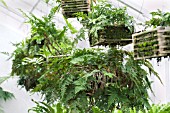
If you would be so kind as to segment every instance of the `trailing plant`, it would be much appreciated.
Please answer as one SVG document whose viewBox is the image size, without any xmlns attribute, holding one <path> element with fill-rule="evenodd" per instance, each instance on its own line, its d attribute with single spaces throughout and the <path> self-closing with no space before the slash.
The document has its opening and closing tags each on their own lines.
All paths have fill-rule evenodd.
<svg viewBox="0 0 170 113">
<path fill-rule="evenodd" d="M 54 102 L 58 99 L 62 103 L 70 108 L 72 112 L 91 112 L 91 107 L 95 105 L 101 109 L 106 112 L 110 112 L 116 107 L 124 110 L 128 107 L 136 107 L 137 109 L 141 109 L 145 107 L 149 107 L 147 89 L 150 88 L 150 83 L 148 78 L 147 73 L 141 66 L 146 65 L 150 71 L 157 75 L 157 74 L 152 68 L 151 64 L 147 61 L 140 60 L 138 61 L 134 60 L 130 52 L 120 50 L 110 49 L 107 53 L 96 50 L 89 50 L 83 49 L 85 50 L 76 50 L 73 55 L 67 56 L 49 58 L 47 62 L 38 63 L 38 59 L 36 60 L 21 61 L 23 63 L 27 62 L 27 65 L 36 64 L 36 68 L 34 65 L 34 69 L 24 67 L 24 70 L 28 70 L 32 71 L 31 77 L 35 77 L 37 76 L 34 70 L 40 70 L 39 67 L 43 68 L 44 67 L 48 67 L 43 71 L 38 79 L 38 82 L 35 87 L 32 91 L 35 92 L 41 92 L 45 97 L 48 102 Z M 17 68 L 20 70 L 20 67 Z"/>
<path fill-rule="evenodd" d="M 91 48 L 89 49 L 77 49 L 74 45 L 77 40 L 83 36 L 82 34 L 74 40 L 70 41 L 66 34 L 67 29 L 71 29 L 72 33 L 76 33 L 76 31 L 65 18 L 67 25 L 62 30 L 56 29 L 53 19 L 55 13 L 58 9 L 58 6 L 52 9 L 50 14 L 40 19 L 33 15 L 29 16 L 25 15 L 29 20 L 28 21 L 31 25 L 31 36 L 24 41 L 15 45 L 17 49 L 12 53 L 13 60 L 12 71 L 11 75 L 16 75 L 20 77 L 18 84 L 24 86 L 28 90 L 32 92 L 39 92 L 42 94 L 49 105 L 57 101 L 61 103 L 69 109 L 71 113 L 92 113 L 92 107 L 95 106 L 105 112 L 110 113 L 116 108 L 122 110 L 126 112 L 129 107 L 133 108 L 134 106 L 137 110 L 151 107 L 149 106 L 147 89 L 151 89 L 151 83 L 148 78 L 149 74 L 153 73 L 159 78 L 158 74 L 154 70 L 151 64 L 146 60 L 134 60 L 133 53 L 127 51 L 119 50 L 115 48 L 110 48 L 108 51 L 104 50 Z M 143 69 L 144 65 L 148 69 L 150 73 Z M 44 107 L 48 107 L 43 103 L 41 103 Z"/>
<path fill-rule="evenodd" d="M 55 24 L 53 21 L 53 18 L 57 10 L 58 12 L 58 6 L 52 9 L 49 15 L 45 16 L 41 19 L 32 14 L 30 16 L 26 14 L 23 11 L 23 13 L 28 19 L 27 23 L 31 24 L 31 36 L 27 37 L 27 39 L 19 43 L 14 45 L 17 49 L 13 52 L 12 57 L 14 58 L 13 61 L 12 70 L 11 75 L 19 75 L 20 78 L 18 82 L 19 85 L 25 86 L 26 90 L 29 90 L 35 87 L 38 82 L 38 80 L 42 75 L 44 73 L 48 70 L 48 66 L 45 64 L 49 62 L 48 61 L 49 57 L 53 56 L 64 55 L 70 54 L 72 50 L 73 44 L 70 40 L 66 35 L 67 30 L 69 27 L 74 34 L 76 31 L 72 26 L 72 25 L 67 22 L 67 19 L 66 22 L 68 26 L 63 28 L 62 30 L 58 29 L 56 29 Z"/>
<path fill-rule="evenodd" d="M 108 26 L 113 26 L 117 27 L 120 26 L 127 27 L 130 33 L 133 33 L 134 29 L 133 24 L 133 17 L 128 15 L 125 7 L 123 8 L 115 8 L 110 4 L 106 2 L 102 1 L 104 2 L 100 2 L 96 5 L 92 5 L 91 10 L 92 11 L 88 13 L 88 15 L 80 13 L 77 13 L 78 18 L 83 24 L 88 30 L 89 28 L 89 35 L 94 37 L 98 39 L 99 31 L 104 30 L 104 31 L 106 30 Z M 116 32 L 118 32 L 117 30 Z"/>
<path fill-rule="evenodd" d="M 149 13 L 153 16 L 152 17 L 149 21 L 146 21 L 147 28 L 148 27 L 152 27 L 156 28 L 158 26 L 170 26 L 170 13 L 168 12 L 162 12 L 162 11 L 158 9 L 157 11 Z"/>
</svg>

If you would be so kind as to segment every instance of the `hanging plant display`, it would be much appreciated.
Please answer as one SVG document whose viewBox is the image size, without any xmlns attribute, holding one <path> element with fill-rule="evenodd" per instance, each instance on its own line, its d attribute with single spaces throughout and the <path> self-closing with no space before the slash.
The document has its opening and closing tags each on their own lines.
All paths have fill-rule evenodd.
<svg viewBox="0 0 170 113">
<path fill-rule="evenodd" d="M 103 30 L 99 30 L 98 33 L 98 38 L 94 37 L 96 36 L 90 35 L 90 44 L 91 46 L 100 45 L 105 45 L 103 46 L 112 45 L 110 46 L 114 45 L 112 46 L 118 45 L 122 45 L 120 46 L 126 45 L 132 43 L 131 35 L 133 35 L 130 32 L 130 31 L 127 27 L 123 26 L 107 26 L 106 28 L 105 26 Z"/>
<path fill-rule="evenodd" d="M 84 27 L 88 29 L 89 31 L 89 38 L 90 44 L 91 46 L 100 45 L 122 45 L 126 45 L 133 42 L 131 36 L 134 30 L 133 21 L 133 17 L 129 16 L 126 11 L 126 8 L 115 8 L 110 4 L 106 2 L 101 2 L 96 5 L 93 5 L 91 8 L 92 11 L 88 13 L 88 15 L 83 14 L 81 13 L 77 14 L 79 18 L 79 20 L 83 23 Z"/>
<path fill-rule="evenodd" d="M 163 57 L 169 56 L 170 52 L 170 20 L 170 13 L 168 12 L 165 13 L 159 10 L 155 12 L 151 12 L 152 18 L 148 21 L 146 21 L 146 27 L 151 27 L 155 28 L 155 29 L 148 31 L 146 31 L 139 33 L 133 35 L 134 45 L 134 53 L 135 59 L 139 59 L 156 58 L 159 60 L 162 56 Z"/>
<path fill-rule="evenodd" d="M 80 12 L 82 12 L 86 14 L 90 11 L 90 0 L 61 0 L 62 7 L 63 11 L 62 11 L 64 15 L 68 18 L 76 17 L 75 13 Z"/>
<path fill-rule="evenodd" d="M 157 58 L 165 56 L 168 56 L 170 53 L 170 27 L 164 27 L 162 26 L 150 31 L 146 31 L 141 33 L 133 34 L 134 46 L 134 55 L 135 59 L 138 59 Z"/>
<path fill-rule="evenodd" d="M 134 108 L 138 110 L 140 109 L 149 108 L 150 106 L 148 98 L 148 90 L 152 91 L 151 87 L 151 83 L 149 79 L 150 74 L 154 74 L 160 80 L 159 76 L 154 70 L 151 64 L 146 60 L 134 60 L 133 54 L 130 52 L 114 48 L 104 49 L 89 48 L 79 49 L 77 47 L 77 43 L 79 39 L 83 39 L 83 35 L 78 36 L 72 40 L 68 37 L 67 30 L 72 33 L 76 33 L 76 31 L 72 25 L 65 19 L 67 26 L 64 26 L 63 29 L 58 29 L 56 25 L 58 23 L 52 22 L 55 16 L 55 12 L 58 11 L 58 7 L 54 7 L 50 12 L 50 14 L 42 18 L 38 18 L 34 15 L 29 15 L 23 14 L 29 18 L 27 22 L 31 25 L 30 34 L 26 39 L 19 43 L 15 45 L 17 47 L 12 54 L 12 70 L 11 75 L 14 76 L 15 75 L 19 77 L 19 81 L 18 84 L 26 88 L 26 90 L 33 92 L 39 92 L 42 96 L 49 104 L 57 102 L 61 102 L 63 106 L 69 107 L 71 113 L 92 113 L 93 106 L 95 106 L 107 113 L 112 113 L 115 108 L 123 110 L 126 113 L 129 108 Z M 127 26 L 126 24 L 118 23 L 118 21 L 114 25 L 116 27 L 120 26 L 127 27 L 131 31 L 131 26 Z M 113 30 L 109 27 L 113 25 L 109 24 L 104 24 L 103 28 Z M 118 12 L 124 14 L 124 9 L 114 9 Z M 107 35 L 109 31 L 105 33 L 109 39 L 111 35 Z M 143 69 L 143 67 L 146 67 L 150 73 Z M 94 36 L 93 32 L 89 32 Z M 123 38 L 126 35 L 122 34 Z M 122 18 L 116 18 L 119 20 Z"/>
</svg>

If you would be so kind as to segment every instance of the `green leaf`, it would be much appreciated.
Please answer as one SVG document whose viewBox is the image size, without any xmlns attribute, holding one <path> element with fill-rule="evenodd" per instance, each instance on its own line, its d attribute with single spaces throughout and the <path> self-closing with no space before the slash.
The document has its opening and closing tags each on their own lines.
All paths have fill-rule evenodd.
<svg viewBox="0 0 170 113">
<path fill-rule="evenodd" d="M 5 76 L 7 77 L 0 77 L 0 84 L 1 84 L 5 81 L 11 77 L 9 76 Z"/>
<path fill-rule="evenodd" d="M 106 113 L 104 111 L 100 110 L 97 106 L 93 106 L 92 109 L 93 113 Z"/>
<path fill-rule="evenodd" d="M 77 64 L 84 61 L 84 58 L 82 57 L 77 57 L 79 58 L 75 58 L 70 61 L 70 63 L 75 64 Z"/>
<path fill-rule="evenodd" d="M 113 78 L 113 76 L 116 76 L 112 73 L 110 73 L 106 71 L 101 71 L 103 72 L 105 76 L 107 76 L 111 78 Z"/>
<path fill-rule="evenodd" d="M 57 112 L 55 113 L 63 113 L 62 104 L 61 103 L 57 103 L 56 108 L 57 106 Z"/>
<path fill-rule="evenodd" d="M 1 3 L 6 7 L 8 7 L 4 0 L 0 0 Z"/>
<path fill-rule="evenodd" d="M 72 23 L 71 25 L 65 17 L 64 18 L 64 19 L 68 27 L 71 31 L 72 34 L 74 34 L 78 32 L 72 25 Z"/>
<path fill-rule="evenodd" d="M 82 86 L 76 86 L 75 89 L 75 94 L 76 94 L 81 91 L 84 90 L 86 90 L 86 88 Z"/>
</svg>

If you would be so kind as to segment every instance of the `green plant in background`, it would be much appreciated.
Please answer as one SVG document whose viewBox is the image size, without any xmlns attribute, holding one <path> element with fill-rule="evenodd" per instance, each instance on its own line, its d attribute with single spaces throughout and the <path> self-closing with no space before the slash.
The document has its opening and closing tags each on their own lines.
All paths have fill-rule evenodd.
<svg viewBox="0 0 170 113">
<path fill-rule="evenodd" d="M 34 111 L 36 113 L 70 113 L 68 108 L 67 108 L 60 103 L 55 104 L 51 105 L 47 104 L 49 103 L 42 102 L 38 102 L 34 101 L 35 104 L 36 102 L 36 106 L 28 110 L 28 113 Z"/>
<path fill-rule="evenodd" d="M 49 105 L 58 102 L 70 110 L 69 112 L 74 113 L 90 113 L 95 110 L 94 106 L 100 109 L 98 111 L 109 113 L 113 112 L 115 108 L 120 109 L 125 112 L 129 110 L 129 108 L 133 108 L 135 107 L 138 112 L 139 109 L 150 108 L 150 105 L 148 101 L 148 89 L 152 90 L 151 89 L 151 83 L 148 78 L 149 74 L 153 73 L 155 75 L 159 78 L 158 74 L 154 71 L 152 65 L 146 60 L 134 60 L 133 53 L 127 51 L 119 50 L 115 48 L 111 48 L 108 50 L 96 49 L 92 48 L 88 49 L 77 49 L 75 45 L 77 41 L 82 35 L 81 35 L 72 41 L 71 42 L 67 35 L 67 31 L 69 30 L 73 33 L 77 32 L 71 24 L 65 19 L 67 26 L 63 27 L 63 29 L 57 29 L 55 25 L 59 23 L 53 23 L 54 14 L 58 11 L 58 7 L 54 7 L 51 11 L 49 15 L 45 16 L 40 19 L 33 15 L 29 16 L 25 14 L 28 19 L 28 23 L 31 24 L 31 35 L 25 40 L 20 43 L 16 44 L 16 48 L 12 55 L 13 60 L 11 76 L 15 75 L 19 76 L 18 84 L 24 86 L 28 91 L 35 92 L 40 92 L 48 104 L 43 103 L 37 103 L 37 107 L 32 111 L 40 110 L 40 112 L 46 112 L 46 107 L 48 112 L 53 112 Z M 143 69 L 144 65 L 148 69 L 150 73 Z M 124 14 L 122 10 L 116 10 Z M 119 24 L 122 23 L 117 20 Z"/>
<path fill-rule="evenodd" d="M 30 111 L 28 112 L 33 111 L 36 113 L 72 113 L 69 108 L 68 108 L 65 106 L 64 106 L 60 103 L 49 105 L 48 103 L 42 102 L 35 102 L 37 106 L 34 107 L 28 110 Z M 158 104 L 152 105 L 150 109 L 135 110 L 137 109 L 135 108 L 126 108 L 129 110 L 125 112 L 127 113 L 169 113 L 170 111 L 170 104 L 168 103 L 166 104 Z M 93 106 L 92 109 L 92 113 L 108 113 L 101 110 L 101 109 L 96 106 Z M 124 113 L 124 111 L 123 111 L 119 109 L 115 108 L 111 113 Z"/>
<path fill-rule="evenodd" d="M 2 100 L 6 101 L 10 99 L 14 98 L 14 95 L 11 93 L 7 91 L 4 91 L 2 87 L 0 87 L 0 100 Z M 0 77 L 0 85 L 6 80 L 10 77 Z M 0 108 L 0 113 L 3 113 L 3 111 L 1 107 Z"/>
<path fill-rule="evenodd" d="M 2 99 L 6 101 L 6 100 L 11 99 L 15 96 L 11 93 L 6 91 L 5 92 L 1 86 L 0 88 L 0 99 Z M 0 77 L 0 84 L 1 84 L 10 77 Z"/>
<path fill-rule="evenodd" d="M 158 9 L 158 11 L 153 12 L 149 13 L 153 16 L 152 17 L 148 22 L 147 20 L 145 24 L 148 26 L 146 27 L 149 27 L 153 26 L 155 28 L 158 26 L 170 26 L 170 13 L 168 12 L 162 12 L 162 11 Z"/>
</svg>

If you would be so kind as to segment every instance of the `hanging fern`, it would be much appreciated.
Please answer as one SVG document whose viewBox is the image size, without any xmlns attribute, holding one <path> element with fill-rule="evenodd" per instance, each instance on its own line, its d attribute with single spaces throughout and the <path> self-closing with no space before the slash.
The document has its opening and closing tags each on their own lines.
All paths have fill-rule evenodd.
<svg viewBox="0 0 170 113">
<path fill-rule="evenodd" d="M 66 30 L 73 29 L 72 33 L 75 33 L 73 28 L 68 23 L 66 20 L 67 25 L 62 30 L 56 29 L 54 21 L 53 23 L 52 18 L 56 12 L 52 12 L 48 14 L 53 16 L 46 16 L 40 19 L 33 15 L 31 16 L 27 16 L 29 20 L 28 21 L 31 25 L 31 36 L 24 41 L 16 45 L 16 49 L 11 56 L 13 56 L 12 75 L 16 75 L 20 77 L 19 81 L 19 85 L 23 86 L 29 91 L 36 92 L 40 92 L 45 98 L 49 104 L 58 101 L 69 108 L 72 113 L 91 113 L 93 105 L 97 107 L 102 111 L 110 113 L 116 108 L 125 111 L 129 108 L 136 108 L 137 110 L 151 107 L 148 101 L 148 95 L 147 91 L 151 89 L 151 83 L 148 78 L 152 74 L 156 75 L 159 78 L 157 73 L 154 70 L 152 66 L 148 61 L 144 60 L 134 60 L 133 53 L 126 51 L 113 48 L 109 48 L 109 50 L 96 49 L 92 48 L 86 49 L 76 49 L 74 45 L 75 43 L 74 41 L 70 41 L 66 34 Z M 146 67 L 151 72 L 149 73 L 142 67 Z"/>
</svg>

